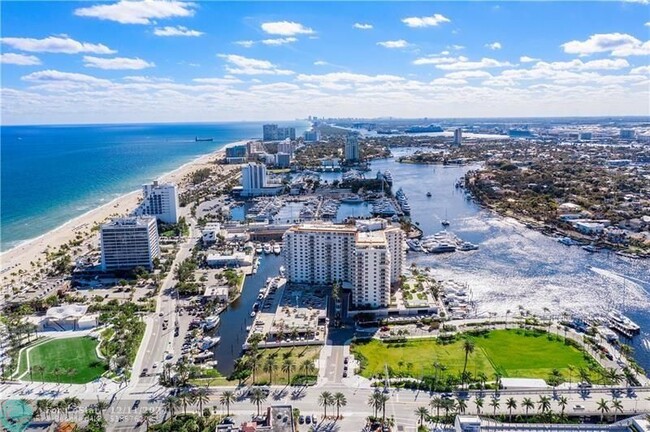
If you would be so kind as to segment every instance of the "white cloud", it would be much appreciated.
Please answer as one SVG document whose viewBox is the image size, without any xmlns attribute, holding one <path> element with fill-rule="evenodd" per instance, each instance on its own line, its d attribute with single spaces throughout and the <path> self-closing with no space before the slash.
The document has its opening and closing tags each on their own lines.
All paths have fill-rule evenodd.
<svg viewBox="0 0 650 432">
<path fill-rule="evenodd" d="M 466 81 L 462 79 L 456 79 L 446 78 L 442 77 L 444 78 L 437 78 L 430 82 L 430 84 L 436 86 L 440 85 L 444 86 L 453 85 L 462 85 L 467 84 L 467 81 Z"/>
<path fill-rule="evenodd" d="M 644 24 L 644 25 L 650 27 L 650 21 L 649 21 Z"/>
<path fill-rule="evenodd" d="M 567 70 L 616 70 L 629 67 L 629 63 L 624 59 L 602 59 L 585 62 L 578 59 L 565 62 L 554 62 L 550 63 L 544 62 L 538 62 L 532 67 L 535 69 Z"/>
<path fill-rule="evenodd" d="M 191 81 L 203 84 L 226 85 L 239 84 L 244 82 L 238 78 L 232 77 L 215 77 L 213 78 L 196 78 Z"/>
<path fill-rule="evenodd" d="M 456 44 L 448 46 L 449 49 L 457 50 L 461 50 L 465 49 L 465 46 Z"/>
<path fill-rule="evenodd" d="M 195 37 L 199 37 L 205 33 L 195 30 L 191 30 L 186 27 L 182 26 L 166 26 L 161 28 L 156 28 L 153 33 L 158 36 L 169 37 L 174 36 Z"/>
<path fill-rule="evenodd" d="M 485 71 L 475 70 L 462 71 L 449 73 L 445 75 L 445 78 L 452 79 L 458 79 L 462 80 L 476 78 L 491 78 L 492 76 L 491 74 Z"/>
<path fill-rule="evenodd" d="M 584 41 L 572 40 L 561 45 L 565 52 L 571 54 L 577 54 L 581 56 L 585 56 L 596 53 L 608 52 L 612 55 L 621 57 L 639 55 L 650 55 L 650 41 L 643 43 L 638 39 L 628 34 L 618 33 L 611 33 L 607 34 L 594 34 Z"/>
<path fill-rule="evenodd" d="M 313 29 L 304 26 L 300 23 L 287 21 L 281 21 L 277 22 L 266 22 L 261 25 L 262 30 L 267 33 L 272 35 L 287 36 L 293 36 L 297 35 L 304 34 L 310 35 L 315 33 Z"/>
<path fill-rule="evenodd" d="M 642 66 L 634 68 L 630 70 L 630 74 L 650 75 L 650 65 L 645 65 L 647 66 Z"/>
<path fill-rule="evenodd" d="M 503 67 L 512 66 L 512 64 L 506 61 L 499 61 L 494 59 L 488 58 L 483 58 L 479 61 L 468 61 L 465 57 L 459 58 L 457 62 L 453 63 L 445 63 L 437 64 L 436 68 L 444 70 L 470 70 L 488 68 L 496 68 Z"/>
<path fill-rule="evenodd" d="M 521 56 L 519 60 L 520 62 L 525 63 L 535 62 L 540 60 L 539 58 L 535 58 L 527 56 Z"/>
<path fill-rule="evenodd" d="M 494 43 L 487 44 L 484 46 L 491 50 L 499 50 L 503 47 L 502 46 L 500 42 L 492 42 Z"/>
<path fill-rule="evenodd" d="M 324 66 L 329 65 L 329 63 L 325 61 L 319 60 L 312 63 L 316 66 Z"/>
<path fill-rule="evenodd" d="M 153 67 L 156 65 L 152 62 L 148 62 L 139 58 L 126 58 L 122 57 L 108 58 L 102 58 L 91 56 L 83 56 L 84 66 L 108 70 L 138 70 Z"/>
<path fill-rule="evenodd" d="M 235 44 L 248 48 L 252 47 L 255 43 L 254 41 L 250 40 L 241 40 L 243 41 L 238 41 L 234 42 Z"/>
<path fill-rule="evenodd" d="M 373 29 L 373 25 L 368 23 L 355 23 L 353 26 L 354 28 L 362 30 L 369 30 Z"/>
<path fill-rule="evenodd" d="M 165 78 L 146 76 L 126 76 L 121 79 L 128 82 L 141 83 L 162 83 L 173 82 L 173 80 L 169 78 Z"/>
<path fill-rule="evenodd" d="M 40 59 L 37 56 L 14 53 L 2 53 L 0 56 L 0 63 L 5 64 L 19 65 L 23 66 L 40 65 L 41 63 Z"/>
<path fill-rule="evenodd" d="M 448 64 L 455 63 L 461 61 L 465 61 L 469 60 L 464 56 L 454 57 L 447 57 L 431 56 L 426 57 L 422 57 L 417 59 L 412 62 L 415 65 L 429 65 Z"/>
<path fill-rule="evenodd" d="M 167 1 L 152 0 L 136 1 L 123 0 L 112 4 L 102 4 L 89 7 L 76 9 L 74 12 L 77 16 L 97 18 L 103 20 L 109 20 L 124 24 L 151 24 L 152 20 L 176 17 L 188 17 L 194 15 L 194 11 L 195 3 L 175 0 Z"/>
<path fill-rule="evenodd" d="M 402 22 L 408 26 L 414 28 L 428 27 L 433 26 L 437 26 L 442 23 L 450 22 L 451 20 L 440 14 L 435 14 L 431 16 L 421 17 L 410 17 L 402 19 Z"/>
<path fill-rule="evenodd" d="M 313 75 L 299 74 L 296 78 L 298 81 L 310 83 L 330 84 L 339 83 L 359 84 L 366 83 L 379 83 L 405 81 L 403 77 L 392 75 L 369 75 L 344 72 L 336 72 L 320 75 Z"/>
<path fill-rule="evenodd" d="M 225 59 L 228 64 L 225 69 L 230 73 L 237 75 L 291 75 L 295 73 L 290 70 L 279 69 L 272 63 L 270 61 L 254 59 L 232 54 L 219 54 L 218 56 Z"/>
<path fill-rule="evenodd" d="M 41 83 L 54 82 L 67 82 L 103 86 L 107 86 L 111 84 L 111 81 L 94 77 L 86 74 L 62 72 L 55 70 L 45 70 L 31 73 L 20 78 L 21 80 Z"/>
<path fill-rule="evenodd" d="M 286 37 L 288 38 L 284 38 L 266 39 L 261 41 L 262 44 L 276 46 L 293 43 L 297 41 L 297 38 L 293 37 Z"/>
<path fill-rule="evenodd" d="M 400 48 L 404 48 L 408 46 L 408 42 L 402 39 L 398 40 L 391 40 L 387 41 L 379 42 L 376 44 L 387 48 L 391 49 Z"/>
<path fill-rule="evenodd" d="M 77 41 L 68 37 L 51 36 L 43 39 L 7 37 L 0 38 L 0 42 L 19 50 L 30 52 L 42 52 L 72 54 L 82 53 L 105 54 L 113 54 L 117 52 L 109 48 L 102 44 L 95 44 Z"/>
</svg>

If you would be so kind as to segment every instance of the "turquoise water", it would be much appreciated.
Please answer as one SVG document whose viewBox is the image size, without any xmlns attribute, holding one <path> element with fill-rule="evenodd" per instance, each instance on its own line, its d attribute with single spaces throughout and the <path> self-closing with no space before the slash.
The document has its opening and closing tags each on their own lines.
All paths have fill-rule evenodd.
<svg viewBox="0 0 650 432">
<path fill-rule="evenodd" d="M 216 150 L 233 141 L 261 137 L 263 123 L 251 122 L 235 123 L 99 125 L 67 126 L 10 126 L 1 128 L 0 164 L 1 196 L 0 221 L 0 250 L 4 251 L 26 240 L 39 236 L 84 213 L 125 193 L 138 189 L 142 183 L 150 181 L 202 155 Z M 283 126 L 296 126 L 296 133 L 301 134 L 309 124 L 305 122 L 283 123 Z M 195 136 L 215 138 L 213 142 L 195 142 Z"/>
</svg>

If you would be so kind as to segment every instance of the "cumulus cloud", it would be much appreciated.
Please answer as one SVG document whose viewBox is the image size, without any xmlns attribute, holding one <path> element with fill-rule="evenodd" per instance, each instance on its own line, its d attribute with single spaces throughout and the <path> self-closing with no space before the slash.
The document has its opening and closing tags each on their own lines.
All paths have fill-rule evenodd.
<svg viewBox="0 0 650 432">
<path fill-rule="evenodd" d="M 238 78 L 232 77 L 207 77 L 205 78 L 196 78 L 191 81 L 203 84 L 226 85 L 239 84 L 244 82 Z"/>
<path fill-rule="evenodd" d="M 532 67 L 535 69 L 569 70 L 616 70 L 629 67 L 629 63 L 624 59 L 602 59 L 585 62 L 578 59 L 564 62 L 554 62 L 550 63 L 546 62 L 538 62 Z"/>
<path fill-rule="evenodd" d="M 634 68 L 630 70 L 630 74 L 649 75 L 650 75 L 650 66 L 648 65 L 644 66 L 642 66 Z"/>
<path fill-rule="evenodd" d="M 419 17 L 409 17 L 402 19 L 402 22 L 409 27 L 416 28 L 428 27 L 433 26 L 437 26 L 442 23 L 446 23 L 451 22 L 448 18 L 440 14 L 435 14 L 431 16 Z"/>
<path fill-rule="evenodd" d="M 325 61 L 319 60 L 312 63 L 316 66 L 324 66 L 329 65 L 329 63 Z"/>
<path fill-rule="evenodd" d="M 270 61 L 254 59 L 232 54 L 219 54 L 218 56 L 224 59 L 228 63 L 226 69 L 230 74 L 239 75 L 291 75 L 295 73 L 290 70 L 280 69 Z"/>
<path fill-rule="evenodd" d="M 457 57 L 431 56 L 419 58 L 413 61 L 413 65 L 431 65 L 446 64 L 455 63 L 461 61 L 467 61 L 469 58 L 462 56 Z"/>
<path fill-rule="evenodd" d="M 194 15 L 195 3 L 190 2 L 170 0 L 170 1 L 149 0 L 139 1 L 122 0 L 112 4 L 102 4 L 89 7 L 79 8 L 74 11 L 75 15 L 85 17 L 89 17 L 112 21 L 124 24 L 151 24 L 152 20 L 176 17 L 188 17 Z"/>
<path fill-rule="evenodd" d="M 408 42 L 402 39 L 398 40 L 391 40 L 387 41 L 377 42 L 377 45 L 383 46 L 383 47 L 391 49 L 400 48 L 404 48 L 408 46 Z"/>
<path fill-rule="evenodd" d="M 373 29 L 373 25 L 368 23 L 358 23 L 358 22 L 353 25 L 354 28 L 362 30 L 369 30 Z"/>
<path fill-rule="evenodd" d="M 158 36 L 167 37 L 179 36 L 186 37 L 198 37 L 204 34 L 203 32 L 189 29 L 183 26 L 167 26 L 160 28 L 156 28 L 153 33 Z"/>
<path fill-rule="evenodd" d="M 487 44 L 484 46 L 491 50 L 499 50 L 503 47 L 502 46 L 500 42 L 495 42 Z"/>
<path fill-rule="evenodd" d="M 241 40 L 243 41 L 238 41 L 234 42 L 234 43 L 243 47 L 248 48 L 252 47 L 255 43 L 255 41 L 249 40 Z"/>
<path fill-rule="evenodd" d="M 36 72 L 21 77 L 21 80 L 40 83 L 55 82 L 66 82 L 95 85 L 100 86 L 106 86 L 111 85 L 111 81 L 94 77 L 86 74 L 62 72 L 55 70 L 45 70 Z"/>
<path fill-rule="evenodd" d="M 540 60 L 539 58 L 535 58 L 527 56 L 521 56 L 519 60 L 520 62 L 525 63 L 535 62 Z"/>
<path fill-rule="evenodd" d="M 91 56 L 83 56 L 84 66 L 89 67 L 107 70 L 138 70 L 153 67 L 156 65 L 152 62 L 148 62 L 139 58 L 127 58 L 123 57 L 107 58 L 103 58 Z"/>
<path fill-rule="evenodd" d="M 334 72 L 332 73 L 317 75 L 299 74 L 296 78 L 297 81 L 322 84 L 338 84 L 342 83 L 351 84 L 357 84 L 378 83 L 395 82 L 404 81 L 404 78 L 399 76 L 382 74 L 378 75 L 369 75 L 346 72 Z"/>
<path fill-rule="evenodd" d="M 293 43 L 297 41 L 298 39 L 294 37 L 285 37 L 287 38 L 282 38 L 266 39 L 261 41 L 261 43 L 267 45 L 276 46 Z"/>
<path fill-rule="evenodd" d="M 512 66 L 511 62 L 497 60 L 489 58 L 483 58 L 478 61 L 471 61 L 466 57 L 462 56 L 454 57 L 449 57 L 429 56 L 416 59 L 413 63 L 415 65 L 433 65 L 438 69 L 454 71 L 455 70 L 472 70 L 488 68 L 495 68 Z"/>
<path fill-rule="evenodd" d="M 8 37 L 0 38 L 1 43 L 22 51 L 34 52 L 62 53 L 67 54 L 87 53 L 98 54 L 113 54 L 117 52 L 102 44 L 96 44 L 77 41 L 67 36 L 52 36 L 42 39 L 28 38 Z"/>
<path fill-rule="evenodd" d="M 461 80 L 481 78 L 491 78 L 492 76 L 491 74 L 485 71 L 475 70 L 470 70 L 466 71 L 462 71 L 449 73 L 445 74 L 445 78 L 452 79 L 457 79 Z"/>
<path fill-rule="evenodd" d="M 277 22 L 266 22 L 261 25 L 261 29 L 265 32 L 272 35 L 287 36 L 293 36 L 303 34 L 310 35 L 315 33 L 314 29 L 309 28 L 300 23 L 289 21 L 279 21 Z"/>
<path fill-rule="evenodd" d="M 609 52 L 611 55 L 621 57 L 641 55 L 650 55 L 650 41 L 642 42 L 638 39 L 628 34 L 620 33 L 611 33 L 607 34 L 594 34 L 584 41 L 572 40 L 561 45 L 565 52 L 571 54 L 577 54 L 581 56 L 586 56 L 597 53 Z"/>
<path fill-rule="evenodd" d="M 126 76 L 121 79 L 124 81 L 136 83 L 156 83 L 169 82 L 173 82 L 173 80 L 169 78 L 154 77 L 148 76 Z"/>
<path fill-rule="evenodd" d="M 15 53 L 2 53 L 0 56 L 0 63 L 4 64 L 8 64 L 24 66 L 38 65 L 42 64 L 39 58 L 35 56 Z"/>
</svg>

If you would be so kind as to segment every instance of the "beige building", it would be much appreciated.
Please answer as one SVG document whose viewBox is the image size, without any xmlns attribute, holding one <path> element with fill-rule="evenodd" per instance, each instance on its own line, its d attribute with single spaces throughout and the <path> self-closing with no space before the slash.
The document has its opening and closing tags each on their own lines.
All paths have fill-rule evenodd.
<svg viewBox="0 0 650 432">
<path fill-rule="evenodd" d="M 368 306 L 372 308 L 388 307 L 390 300 L 390 287 L 399 280 L 404 264 L 404 232 L 398 227 L 389 225 L 382 220 L 370 225 L 366 223 L 357 226 L 322 223 L 303 224 L 290 228 L 284 235 L 285 268 L 288 280 L 296 283 L 323 284 L 327 285 L 337 281 L 350 283 L 353 287 L 352 300 L 355 306 L 361 307 Z"/>
</svg>

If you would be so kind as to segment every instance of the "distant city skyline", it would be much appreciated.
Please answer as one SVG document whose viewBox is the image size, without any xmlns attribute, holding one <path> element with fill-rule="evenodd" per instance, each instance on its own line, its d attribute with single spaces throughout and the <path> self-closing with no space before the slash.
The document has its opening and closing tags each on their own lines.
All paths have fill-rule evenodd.
<svg viewBox="0 0 650 432">
<path fill-rule="evenodd" d="M 478 118 L 483 117 L 650 116 L 650 8 L 647 1 L 599 2 L 385 2 L 369 3 L 187 2 L 150 0 L 143 2 L 3 2 L 1 18 L 2 124 L 49 124 L 253 121 L 279 121 L 308 117 Z"/>
</svg>

